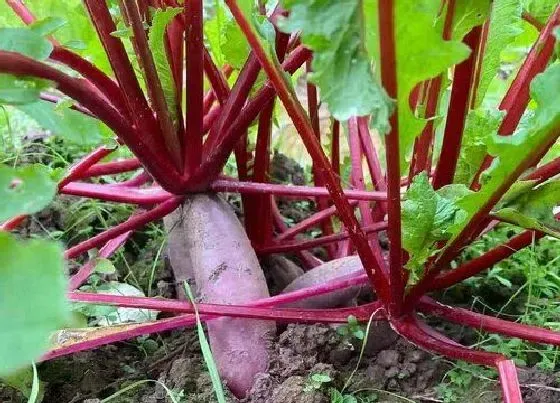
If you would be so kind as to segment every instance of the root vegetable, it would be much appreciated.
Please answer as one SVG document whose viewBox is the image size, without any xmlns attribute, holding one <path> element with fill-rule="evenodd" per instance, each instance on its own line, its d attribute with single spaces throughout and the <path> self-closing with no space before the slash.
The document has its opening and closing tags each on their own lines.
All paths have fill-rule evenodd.
<svg viewBox="0 0 560 403">
<path fill-rule="evenodd" d="M 336 278 L 354 273 L 360 273 L 364 270 L 361 262 L 359 256 L 350 256 L 327 262 L 308 271 L 296 279 L 286 287 L 282 292 L 285 293 L 325 283 Z M 328 308 L 344 306 L 358 296 L 362 287 L 360 286 L 355 286 L 331 292 L 327 294 L 319 295 L 285 305 L 286 307 L 309 308 Z"/>
<path fill-rule="evenodd" d="M 196 194 L 187 198 L 183 205 L 181 225 L 182 229 L 184 260 L 178 269 L 178 276 L 188 276 L 190 268 L 194 269 L 194 275 L 198 299 L 202 302 L 224 304 L 241 304 L 249 301 L 268 297 L 269 293 L 264 276 L 255 253 L 240 223 L 229 205 L 215 194 Z M 268 345 L 276 330 L 275 323 L 268 321 L 234 318 L 220 318 L 209 321 L 207 325 L 210 344 L 220 375 L 232 392 L 238 397 L 243 397 L 252 386 L 256 374 L 268 370 Z"/>
</svg>

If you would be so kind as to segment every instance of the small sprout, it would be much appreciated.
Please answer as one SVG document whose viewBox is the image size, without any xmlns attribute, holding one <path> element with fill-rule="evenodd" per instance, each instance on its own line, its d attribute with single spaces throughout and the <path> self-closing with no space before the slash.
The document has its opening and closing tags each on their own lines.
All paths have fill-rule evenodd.
<svg viewBox="0 0 560 403">
<path fill-rule="evenodd" d="M 313 373 L 304 388 L 304 391 L 309 392 L 320 389 L 325 385 L 333 381 L 332 380 L 332 379 L 329 375 L 321 373 Z"/>
</svg>

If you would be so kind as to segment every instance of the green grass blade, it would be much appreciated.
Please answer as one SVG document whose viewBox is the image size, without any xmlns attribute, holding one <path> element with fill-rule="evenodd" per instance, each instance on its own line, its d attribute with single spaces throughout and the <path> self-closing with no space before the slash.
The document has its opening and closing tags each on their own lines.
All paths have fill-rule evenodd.
<svg viewBox="0 0 560 403">
<path fill-rule="evenodd" d="M 191 289 L 186 280 L 183 284 L 186 293 L 193 306 L 196 318 L 198 335 L 203 357 L 208 369 L 211 379 L 213 387 L 218 403 L 226 403 L 225 395 L 220 377 L 208 342 L 204 333 L 204 330 L 201 323 L 197 307 L 196 307 Z"/>
</svg>

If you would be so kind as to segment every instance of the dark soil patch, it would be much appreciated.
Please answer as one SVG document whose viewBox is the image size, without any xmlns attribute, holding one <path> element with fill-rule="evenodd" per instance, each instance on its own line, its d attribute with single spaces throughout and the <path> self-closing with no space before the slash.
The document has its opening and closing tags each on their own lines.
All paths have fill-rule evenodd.
<svg viewBox="0 0 560 403">
<path fill-rule="evenodd" d="M 160 347 L 152 353 L 142 348 L 146 340 L 118 344 L 53 360 L 39 365 L 40 378 L 46 383 L 44 403 L 96 403 L 139 380 L 158 380 L 161 384 L 153 382 L 144 383 L 115 398 L 112 402 L 164 403 L 171 402 L 162 384 L 175 393 L 181 403 L 216 403 L 210 379 L 203 362 L 195 332 L 189 330 L 172 332 L 161 337 L 154 336 L 151 340 Z M 288 325 L 275 341 L 269 371 L 259 375 L 249 396 L 241 402 L 249 403 L 331 403 L 329 388 L 341 390 L 358 363 L 358 343 L 351 343 L 341 337 L 333 327 L 325 325 Z M 364 402 L 407 402 L 439 401 L 435 388 L 451 367 L 449 363 L 420 350 L 400 338 L 395 344 L 376 353 L 365 355 L 348 384 L 345 393 L 353 393 Z M 560 394 L 555 374 L 523 369 L 519 373 L 526 402 L 547 403 L 560 401 Z M 500 394 L 496 382 L 475 383 L 462 401 L 498 402 Z M 18 403 L 26 400 L 10 388 L 0 388 L 0 401 Z M 319 389 L 310 389 L 310 378 L 314 373 L 327 375 L 333 380 Z M 240 401 L 228 395 L 228 403 Z"/>
</svg>

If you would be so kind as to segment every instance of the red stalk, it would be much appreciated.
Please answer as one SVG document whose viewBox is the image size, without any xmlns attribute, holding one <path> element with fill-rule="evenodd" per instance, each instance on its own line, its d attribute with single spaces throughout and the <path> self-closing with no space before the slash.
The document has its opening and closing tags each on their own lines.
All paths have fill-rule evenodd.
<svg viewBox="0 0 560 403">
<path fill-rule="evenodd" d="M 536 181 L 536 184 L 540 184 L 556 175 L 560 174 L 560 156 L 550 162 L 539 167 L 524 177 L 524 180 L 532 180 Z"/>
<path fill-rule="evenodd" d="M 362 168 L 362 150 L 359 135 L 358 120 L 356 117 L 352 117 L 348 122 L 349 133 L 348 134 L 350 153 L 352 164 L 352 173 L 351 171 L 353 186 L 359 190 L 365 190 L 365 186 Z M 375 222 L 368 202 L 363 201 L 358 204 L 362 224 L 364 227 L 372 225 Z M 376 237 L 369 243 L 373 254 L 378 262 L 383 262 L 379 266 L 387 273 L 387 268 L 384 260 L 382 256 L 380 246 Z"/>
<path fill-rule="evenodd" d="M 181 204 L 184 198 L 176 196 L 167 200 L 151 210 L 131 217 L 124 222 L 70 248 L 66 250 L 64 257 L 67 259 L 72 259 L 93 248 L 98 247 L 126 232 L 135 230 L 145 225 L 150 222 L 158 220 L 171 212 Z"/>
<path fill-rule="evenodd" d="M 480 25 L 474 28 L 465 36 L 464 43 L 471 48 L 471 54 L 467 59 L 456 66 L 453 78 L 452 90 L 450 100 L 450 106 L 448 111 L 440 157 L 438 162 L 433 180 L 433 186 L 435 190 L 453 182 L 458 159 L 460 151 L 462 138 L 466 119 L 469 109 L 470 101 L 469 97 L 474 80 L 476 64 L 482 29 Z"/>
<path fill-rule="evenodd" d="M 210 184 L 209 189 L 218 192 L 233 192 L 259 194 L 271 194 L 289 196 L 307 197 L 328 196 L 330 191 L 329 187 L 318 187 L 302 186 L 286 185 L 265 183 L 243 182 L 224 180 L 216 180 Z M 377 201 L 383 201 L 387 200 L 385 192 L 369 191 L 345 190 L 340 189 L 339 197 L 352 200 Z"/>
<path fill-rule="evenodd" d="M 526 11 L 522 11 L 522 18 L 526 21 L 532 25 L 539 31 L 540 31 L 546 26 L 542 23 L 535 17 Z"/>
<path fill-rule="evenodd" d="M 51 38 L 53 46 L 53 50 L 50 56 L 51 59 L 64 64 L 79 73 L 107 98 L 107 101 L 117 108 L 124 116 L 128 117 L 125 101 L 117 84 L 103 72 L 91 63 L 77 54 L 63 47 L 55 40 Z M 29 25 L 35 22 L 36 18 L 27 7 L 23 4 L 21 0 L 6 0 L 6 2 L 25 24 Z"/>
<path fill-rule="evenodd" d="M 105 163 L 101 163 L 93 165 L 83 173 L 84 174 L 76 179 L 81 179 L 98 176 L 110 175 L 122 173 L 132 171 L 141 168 L 142 166 L 141 162 L 136 158 L 129 158 L 131 159 L 113 161 Z"/>
<path fill-rule="evenodd" d="M 320 121 L 317 89 L 315 85 L 309 82 L 306 84 L 308 113 L 310 119 L 311 125 L 320 144 L 321 140 Z M 321 222 L 321 228 L 323 235 L 331 235 L 333 232 L 333 228 L 332 223 L 329 216 L 329 218 Z M 323 186 L 324 184 L 320 174 L 313 161 L 312 166 L 313 178 L 315 186 Z M 320 197 L 315 200 L 319 210 L 325 210 L 328 206 L 328 200 Z M 335 254 L 335 248 L 330 244 L 327 248 L 328 257 L 333 258 Z M 312 71 L 311 66 L 311 60 L 306 61 L 306 71 L 308 74 Z"/>
<path fill-rule="evenodd" d="M 556 345 L 560 345 L 560 333 L 552 330 L 544 329 L 540 327 L 527 325 L 508 321 L 474 312 L 461 308 L 450 307 L 433 300 L 427 297 L 423 297 L 419 302 L 418 309 L 422 312 L 439 317 L 451 322 L 488 332 L 497 333 L 510 337 L 517 337 L 532 342 Z"/>
<path fill-rule="evenodd" d="M 299 222 L 277 236 L 274 240 L 276 242 L 280 242 L 294 237 L 298 234 L 316 225 L 329 218 L 337 212 L 336 206 L 332 206 L 326 209 L 321 210 L 313 214 L 309 217 Z M 350 203 L 353 208 L 358 202 L 353 201 Z"/>
<path fill-rule="evenodd" d="M 144 141 L 148 141 L 148 138 L 152 139 L 151 142 L 156 142 L 162 149 L 158 154 L 166 156 L 165 147 L 159 137 L 154 138 L 152 134 L 159 132 L 157 123 L 140 87 L 133 68 L 127 55 L 123 44 L 119 39 L 110 34 L 117 30 L 105 2 L 94 0 L 84 0 L 85 5 L 96 29 L 99 37 L 107 55 L 127 104 L 129 113 L 133 120 L 138 130 L 142 131 L 142 136 Z"/>
<path fill-rule="evenodd" d="M 541 157 L 556 141 L 560 134 L 560 124 L 550 128 L 550 135 L 529 154 L 525 159 L 520 161 L 515 170 L 511 172 L 503 181 L 501 185 L 491 196 L 488 200 L 475 214 L 455 239 L 444 249 L 442 253 L 433 264 L 426 269 L 424 276 L 412 289 L 409 294 L 406 301 L 407 309 L 412 309 L 415 303 L 422 295 L 426 293 L 431 286 L 435 278 L 443 268 L 448 266 L 455 256 L 459 254 L 465 241 L 471 239 L 477 230 L 482 230 L 487 226 L 483 224 L 491 210 L 518 178 L 529 168 L 537 163 Z"/>
<path fill-rule="evenodd" d="M 99 161 L 114 151 L 114 149 L 107 148 L 103 146 L 99 147 L 82 159 L 75 164 L 70 167 L 67 173 L 64 178 L 60 181 L 58 185 L 59 189 L 64 187 L 67 184 L 77 179 L 82 178 L 87 171 L 94 165 Z"/>
<path fill-rule="evenodd" d="M 95 268 L 96 263 L 95 259 L 91 259 L 82 266 L 74 275 L 70 277 L 68 289 L 71 291 L 75 290 L 83 284 L 91 274 Z M 124 233 L 117 237 L 107 242 L 99 251 L 98 257 L 103 258 L 108 258 L 127 241 L 131 233 L 131 231 Z"/>
<path fill-rule="evenodd" d="M 404 289 L 403 272 L 402 274 L 403 254 L 401 243 L 400 176 L 400 160 L 398 111 L 395 111 L 390 118 L 391 131 L 386 137 L 387 192 L 388 202 L 387 208 L 388 220 L 391 224 L 387 231 L 390 246 L 389 253 L 390 292 L 389 293 L 388 308 L 390 316 L 397 316 L 401 315 Z M 395 23 L 394 4 L 392 0 L 379 0 L 378 5 L 381 67 L 381 78 L 383 86 L 390 98 L 397 99 L 398 95 L 397 86 L 396 61 Z"/>
<path fill-rule="evenodd" d="M 170 115 L 168 107 L 148 42 L 141 15 L 135 0 L 121 0 L 134 34 L 133 39 L 135 45 L 134 48 L 137 54 L 139 63 L 143 71 L 150 100 L 155 111 L 161 134 L 165 143 L 167 151 L 166 155 L 169 155 L 177 169 L 180 170 L 182 159 L 180 152 L 180 143 Z"/>
<path fill-rule="evenodd" d="M 247 231 L 252 243 L 259 246 L 268 244 L 271 240 L 273 231 L 272 200 L 270 195 L 252 197 L 247 200 L 250 206 L 245 218 Z M 272 130 L 272 120 L 274 109 L 274 101 L 271 101 L 263 110 L 259 116 L 259 120 L 256 146 L 252 178 L 254 182 L 261 183 L 265 183 L 269 181 L 270 156 L 270 145 Z"/>
<path fill-rule="evenodd" d="M 497 362 L 504 359 L 502 355 L 494 353 L 481 351 L 472 350 L 462 346 L 447 338 L 434 332 L 428 327 L 420 322 L 414 316 L 407 316 L 399 320 L 392 323 L 396 332 L 414 344 L 422 348 L 453 359 L 461 360 L 482 365 L 495 367 Z"/>
<path fill-rule="evenodd" d="M 178 191 L 178 178 L 173 179 L 177 172 L 165 156 L 165 152 L 157 152 L 162 149 L 152 141 L 151 137 L 145 137 L 139 138 L 139 133 L 130 126 L 122 115 L 102 98 L 93 93 L 83 80 L 71 77 L 45 64 L 16 53 L 0 51 L 0 71 L 18 75 L 29 75 L 53 81 L 57 84 L 59 90 L 79 102 L 105 123 L 123 140 L 154 175 L 162 185 L 173 191 Z"/>
<path fill-rule="evenodd" d="M 335 174 L 340 178 L 340 122 L 336 120 L 333 120 L 332 125 L 331 153 L 331 162 L 332 168 Z"/>
<path fill-rule="evenodd" d="M 515 364 L 513 360 L 504 359 L 497 362 L 496 366 L 498 370 L 503 399 L 505 403 L 524 403 L 521 394 L 520 387 Z"/>
<path fill-rule="evenodd" d="M 441 94 L 442 74 L 430 80 L 426 87 L 427 91 L 426 98 L 427 96 L 426 107 L 424 117 L 428 120 L 421 134 L 417 139 L 414 146 L 413 161 L 414 162 L 409 173 L 409 180 L 422 171 L 431 172 L 431 165 L 434 131 L 434 119 L 436 115 L 439 99 Z M 446 13 L 442 37 L 446 41 L 451 39 L 452 31 L 452 26 L 455 10 L 455 0 L 449 0 L 447 3 Z M 442 1 L 442 8 L 444 4 Z"/>
<path fill-rule="evenodd" d="M 371 178 L 376 190 L 381 191 L 387 191 L 387 185 L 383 174 L 381 168 L 377 153 L 372 141 L 369 129 L 367 117 L 358 117 L 358 124 L 361 148 L 362 151 L 366 158 Z M 379 203 L 379 206 L 383 215 L 386 213 L 386 205 L 383 203 Z"/>
<path fill-rule="evenodd" d="M 49 102 L 56 104 L 62 100 L 62 97 L 55 95 L 47 93 L 41 93 L 40 95 L 40 99 Z M 82 105 L 78 104 L 74 104 L 70 106 L 70 108 L 90 117 L 95 117 L 92 112 L 83 107 Z"/>
<path fill-rule="evenodd" d="M 63 194 L 79 196 L 106 201 L 124 203 L 144 205 L 145 206 L 163 202 L 173 197 L 173 195 L 159 188 L 141 188 L 121 186 L 120 184 L 99 184 L 79 182 L 70 182 L 60 189 L 60 193 Z"/>
<path fill-rule="evenodd" d="M 244 34 L 250 45 L 287 111 L 300 135 L 309 153 L 319 169 L 335 205 L 338 206 L 340 216 L 350 233 L 350 237 L 362 260 L 365 268 L 380 297 L 383 301 L 388 301 L 389 297 L 388 293 L 387 280 L 379 270 L 380 266 L 369 248 L 367 237 L 360 228 L 359 224 L 343 192 L 337 177 L 333 172 L 327 159 L 314 133 L 306 114 L 298 100 L 294 98 L 284 81 L 282 74 L 269 59 L 260 42 L 253 31 L 251 26 L 234 0 L 226 0 L 226 3 Z"/>
<path fill-rule="evenodd" d="M 278 245 L 273 244 L 256 249 L 259 254 L 284 253 L 309 249 L 323 245 L 348 239 L 349 235 L 347 231 L 342 231 L 342 232 L 305 241 L 301 241 L 288 243 L 278 243 Z M 387 229 L 387 222 L 379 222 L 363 227 L 362 229 L 368 236 L 377 234 L 376 233 Z"/>
<path fill-rule="evenodd" d="M 204 87 L 204 64 L 203 23 L 203 0 L 190 0 L 185 2 L 186 36 L 185 34 L 186 54 L 188 55 L 186 68 L 187 96 L 186 126 L 184 146 L 184 173 L 193 174 L 201 162 L 203 146 L 203 109 Z"/>
<path fill-rule="evenodd" d="M 214 130 L 211 131 L 208 138 L 205 143 L 205 158 L 200 168 L 188 182 L 193 189 L 199 188 L 204 189 L 208 184 L 212 180 L 220 173 L 229 155 L 239 139 L 262 110 L 268 101 L 272 100 L 275 94 L 274 88 L 269 85 L 265 85 L 253 99 L 249 101 L 243 110 L 237 114 L 235 120 L 228 126 L 224 126 L 224 131 L 215 144 L 212 143 L 211 137 Z M 303 47 L 295 49 L 283 64 L 285 71 L 292 73 L 300 67 L 311 54 L 311 52 Z M 234 94 L 238 85 L 236 82 L 229 99 L 235 98 Z M 238 83 L 241 79 L 241 74 L 238 80 Z M 225 111 L 222 116 L 226 115 Z M 218 121 L 214 126 L 218 125 Z"/>
<path fill-rule="evenodd" d="M 281 233 L 287 230 L 288 228 L 280 212 L 278 207 L 274 196 L 272 196 L 271 201 L 272 213 L 274 225 L 277 231 Z M 315 267 L 323 263 L 323 262 L 308 251 L 295 251 L 296 255 L 302 262 L 307 269 Z"/>
<path fill-rule="evenodd" d="M 503 99 L 498 109 L 505 111 L 506 113 L 498 130 L 498 134 L 504 136 L 508 136 L 513 134 L 530 100 L 530 84 L 534 77 L 545 69 L 554 51 L 555 38 L 553 34 L 553 30 L 560 22 L 560 6 L 557 6 L 556 10 L 549 18 L 538 39 L 534 44 Z M 479 178 L 482 172 L 488 168 L 493 160 L 493 156 L 487 155 L 473 181 L 472 188 L 476 190 L 479 188 Z"/>
</svg>

